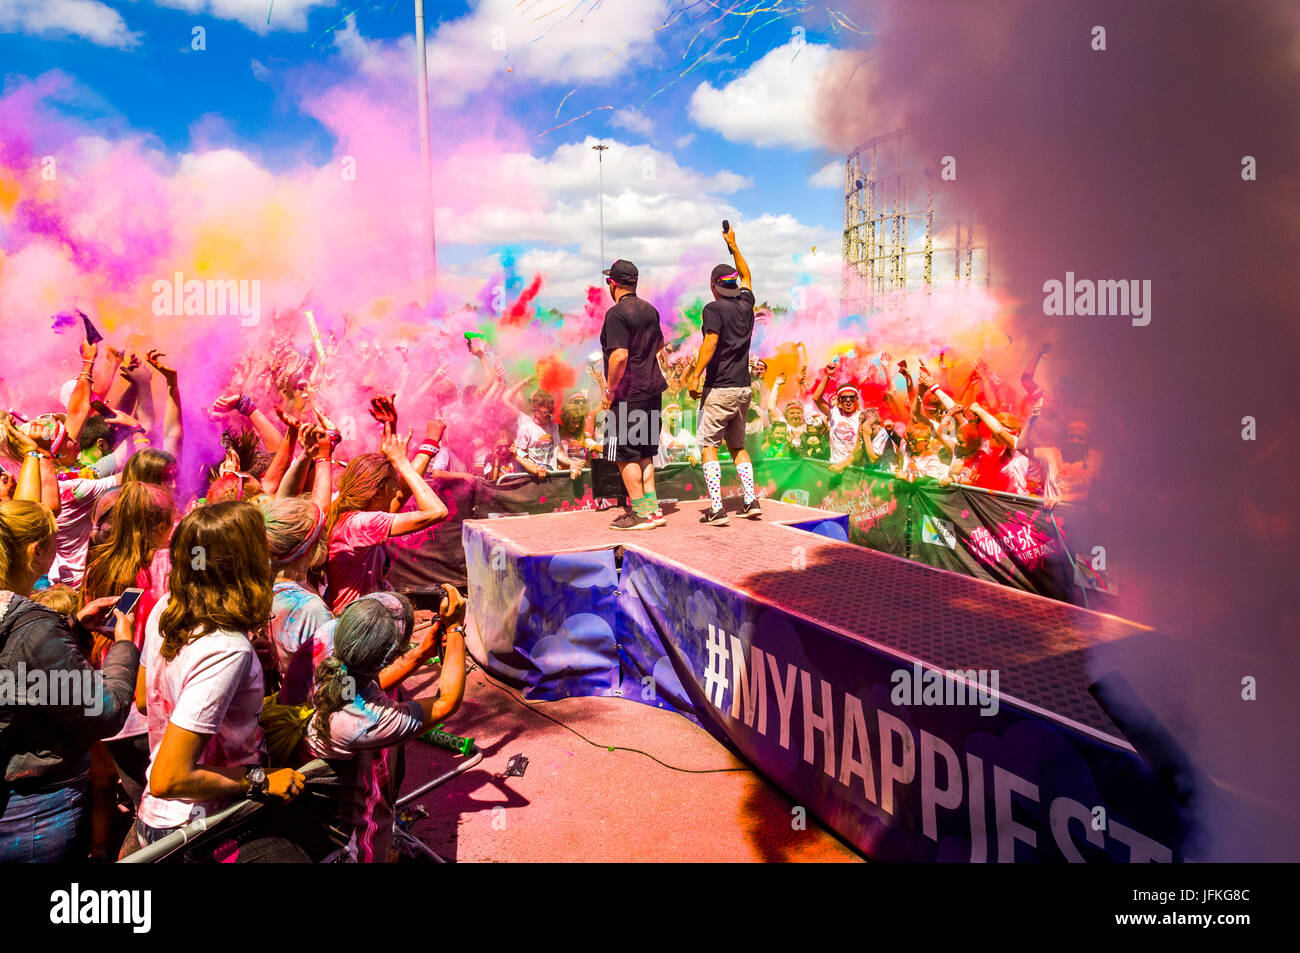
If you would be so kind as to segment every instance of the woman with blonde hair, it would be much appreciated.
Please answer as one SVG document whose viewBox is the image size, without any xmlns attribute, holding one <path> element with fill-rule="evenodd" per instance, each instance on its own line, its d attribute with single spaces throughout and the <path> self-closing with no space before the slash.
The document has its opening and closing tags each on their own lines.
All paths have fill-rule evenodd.
<svg viewBox="0 0 1300 953">
<path fill-rule="evenodd" d="M 174 511 L 172 493 L 163 486 L 148 482 L 130 481 L 122 485 L 113 508 L 116 515 L 106 539 L 90 547 L 82 589 L 84 602 L 106 597 L 118 598 L 129 587 L 143 590 L 135 611 L 134 641 L 138 649 L 143 649 L 145 622 L 157 602 L 166 594 L 170 563 L 167 544 L 172 528 Z M 92 770 L 93 805 L 92 828 L 92 856 L 106 855 L 114 805 L 114 790 L 119 777 L 132 803 L 138 806 L 142 798 L 149 755 L 147 719 L 134 705 L 122 730 L 103 742 L 103 749 L 93 752 L 99 771 Z M 110 642 L 102 635 L 96 635 L 90 659 L 92 664 L 98 666 Z"/>
<path fill-rule="evenodd" d="M 74 630 L 100 622 L 115 600 L 103 599 L 84 607 L 72 622 L 27 597 L 36 581 L 46 574 L 54 558 L 55 517 L 44 505 L 30 500 L 0 501 L 0 702 L 0 747 L 3 751 L 4 786 L 0 787 L 0 862 L 64 861 L 76 859 L 83 848 L 91 742 L 117 732 L 124 724 L 134 691 L 139 655 L 133 641 L 134 618 L 114 610 L 115 640 L 105 653 L 99 678 L 88 664 Z"/>
</svg>

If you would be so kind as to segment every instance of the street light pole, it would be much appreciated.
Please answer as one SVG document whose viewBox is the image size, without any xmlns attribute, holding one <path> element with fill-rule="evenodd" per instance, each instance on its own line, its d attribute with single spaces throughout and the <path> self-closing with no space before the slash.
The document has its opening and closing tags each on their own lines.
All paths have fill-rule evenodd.
<svg viewBox="0 0 1300 953">
<path fill-rule="evenodd" d="M 600 264 L 602 269 L 608 265 L 605 258 L 603 224 L 603 152 L 611 148 L 604 144 L 598 144 L 591 147 L 598 152 L 598 159 L 600 182 L 600 243 L 601 253 Z"/>
<path fill-rule="evenodd" d="M 414 0 L 415 18 L 415 41 L 417 56 L 418 83 L 419 135 L 421 159 L 421 173 L 424 180 L 424 221 L 428 245 L 425 259 L 424 278 L 426 307 L 431 304 L 437 275 L 436 241 L 434 217 L 435 209 L 433 188 L 430 131 L 431 126 L 428 96 L 428 85 L 423 0 Z"/>
</svg>

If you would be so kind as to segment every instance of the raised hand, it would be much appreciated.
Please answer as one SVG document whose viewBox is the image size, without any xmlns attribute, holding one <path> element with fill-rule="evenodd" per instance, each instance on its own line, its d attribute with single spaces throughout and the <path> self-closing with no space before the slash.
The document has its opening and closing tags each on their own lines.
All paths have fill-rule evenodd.
<svg viewBox="0 0 1300 953">
<path fill-rule="evenodd" d="M 396 465 L 407 461 L 407 448 L 413 432 L 409 431 L 405 438 L 394 432 L 387 432 L 381 441 L 380 447 L 381 453 Z"/>
<path fill-rule="evenodd" d="M 298 431 L 303 427 L 300 421 L 296 416 L 291 413 L 287 413 L 279 407 L 276 407 L 276 415 L 281 421 L 292 432 Z"/>
<path fill-rule="evenodd" d="M 299 441 L 305 455 L 314 458 L 318 455 L 322 448 L 328 450 L 331 443 L 326 439 L 324 430 L 315 424 L 308 423 L 302 425 L 298 434 Z"/>
<path fill-rule="evenodd" d="M 106 424 L 122 426 L 133 428 L 140 426 L 138 420 L 131 415 L 120 409 L 113 409 L 112 417 L 106 418 Z"/>
<path fill-rule="evenodd" d="M 26 428 L 15 426 L 11 417 L 5 413 L 3 421 L 3 427 L 10 443 L 18 453 L 23 454 L 39 449 L 36 442 L 28 433 Z"/>
<path fill-rule="evenodd" d="M 130 351 L 126 356 L 119 368 L 119 375 L 138 385 L 142 385 L 149 378 L 149 373 L 136 351 Z"/>
<path fill-rule="evenodd" d="M 174 383 L 177 378 L 177 371 L 173 368 L 163 363 L 166 354 L 156 349 L 152 349 L 147 352 L 146 359 L 149 365 L 162 376 L 169 383 Z"/>
<path fill-rule="evenodd" d="M 396 409 L 394 404 L 395 394 L 388 397 L 380 396 L 372 398 L 370 402 L 370 412 L 373 418 L 382 424 L 386 436 L 394 433 L 398 418 Z"/>
</svg>

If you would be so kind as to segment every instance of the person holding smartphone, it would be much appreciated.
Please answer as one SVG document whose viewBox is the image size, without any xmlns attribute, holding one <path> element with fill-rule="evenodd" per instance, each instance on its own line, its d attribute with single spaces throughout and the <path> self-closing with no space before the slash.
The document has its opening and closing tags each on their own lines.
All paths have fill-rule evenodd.
<svg viewBox="0 0 1300 953">
<path fill-rule="evenodd" d="M 33 500 L 0 501 L 0 672 L 26 671 L 28 678 L 11 682 L 14 703 L 0 704 L 0 746 L 5 784 L 0 789 L 0 862 L 55 862 L 84 859 L 91 743 L 118 731 L 125 722 L 135 687 L 139 653 L 133 641 L 134 617 L 114 611 L 114 636 L 98 674 L 92 671 L 83 652 L 88 627 L 100 625 L 117 599 L 94 600 L 70 620 L 28 598 L 34 583 L 47 572 L 54 557 L 55 519 L 48 509 Z M 26 697 L 38 685 L 69 689 L 47 697 Z"/>
</svg>

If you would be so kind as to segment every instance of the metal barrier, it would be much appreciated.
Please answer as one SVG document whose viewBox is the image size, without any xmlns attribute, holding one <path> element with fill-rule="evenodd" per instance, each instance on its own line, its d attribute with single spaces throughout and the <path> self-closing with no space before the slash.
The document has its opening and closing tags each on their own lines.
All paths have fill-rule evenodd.
<svg viewBox="0 0 1300 953">
<path fill-rule="evenodd" d="M 264 802 L 242 798 L 211 815 L 198 818 L 181 827 L 151 844 L 145 846 L 118 861 L 118 863 L 145 864 L 158 862 L 182 847 L 201 834 L 246 818 L 257 812 L 264 806 Z M 329 767 L 323 760 L 315 759 L 298 770 L 308 777 L 329 771 Z"/>
</svg>

